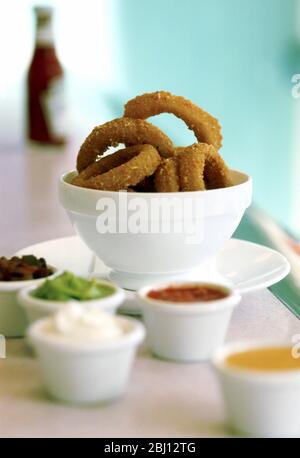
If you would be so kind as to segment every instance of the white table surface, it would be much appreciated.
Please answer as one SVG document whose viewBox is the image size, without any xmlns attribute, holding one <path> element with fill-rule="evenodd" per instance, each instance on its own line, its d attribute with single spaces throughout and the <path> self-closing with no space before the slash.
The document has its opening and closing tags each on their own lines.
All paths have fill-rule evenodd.
<svg viewBox="0 0 300 458">
<path fill-rule="evenodd" d="M 7 341 L 7 358 L 0 360 L 0 437 L 182 437 L 205 436 L 227 436 L 230 432 L 226 429 L 221 394 L 214 374 L 208 363 L 180 364 L 165 362 L 151 357 L 146 345 L 141 348 L 133 370 L 127 396 L 111 405 L 91 408 L 76 408 L 59 404 L 47 398 L 43 388 L 40 369 L 23 339 L 12 339 Z M 0 201 L 1 223 L 0 254 L 9 255 L 27 245 L 48 239 L 72 234 L 72 228 L 57 200 L 56 183 L 59 174 L 73 167 L 76 155 L 69 150 L 63 153 L 38 151 L 33 154 L 27 151 L 0 153 Z M 261 339 L 276 340 L 289 339 L 294 334 L 300 332 L 300 323 L 267 289 L 253 294 L 246 295 L 234 313 L 227 337 L 227 341 Z"/>
</svg>

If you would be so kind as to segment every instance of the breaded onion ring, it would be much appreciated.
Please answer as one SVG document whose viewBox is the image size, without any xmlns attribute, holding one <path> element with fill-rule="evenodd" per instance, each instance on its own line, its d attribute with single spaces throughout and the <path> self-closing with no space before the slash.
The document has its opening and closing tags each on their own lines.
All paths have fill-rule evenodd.
<svg viewBox="0 0 300 458">
<path fill-rule="evenodd" d="M 79 173 L 92 163 L 107 150 L 108 147 L 123 143 L 127 145 L 150 144 L 156 148 L 162 156 L 169 156 L 173 154 L 174 148 L 171 141 L 160 129 L 144 120 L 139 119 L 119 118 L 96 127 L 93 130 L 81 146 L 77 159 L 77 169 Z"/>
<path fill-rule="evenodd" d="M 229 169 L 224 161 L 218 152 L 211 146 L 207 144 L 207 150 L 205 154 L 204 181 L 205 179 L 206 189 L 215 189 L 228 187 L 233 185 L 233 182 L 231 178 Z"/>
<path fill-rule="evenodd" d="M 180 147 L 176 148 L 176 156 L 163 160 L 155 173 L 154 181 L 156 192 L 198 191 L 208 189 L 214 189 L 226 187 L 232 185 L 232 181 L 230 177 L 230 172 L 222 158 L 212 145 L 201 143 L 197 143 L 187 147 Z"/>
<path fill-rule="evenodd" d="M 176 96 L 168 92 L 162 91 L 139 95 L 126 103 L 125 107 L 124 116 L 132 118 L 145 119 L 163 113 L 171 113 L 185 122 L 189 129 L 193 130 L 198 141 L 213 145 L 218 150 L 222 145 L 222 139 L 221 128 L 218 120 L 190 101 L 180 96 Z"/>
<path fill-rule="evenodd" d="M 78 186 L 94 189 L 112 191 L 119 191 L 136 185 L 144 179 L 144 178 L 153 174 L 161 162 L 161 158 L 157 150 L 151 145 L 146 144 L 139 147 L 139 152 L 132 158 L 121 165 L 111 169 L 103 174 L 86 179 L 77 179 L 75 184 Z"/>
<path fill-rule="evenodd" d="M 158 192 L 176 192 L 180 191 L 180 186 L 177 168 L 177 158 L 175 157 L 173 158 L 163 159 L 161 164 L 155 173 L 154 180 L 155 190 Z"/>
<path fill-rule="evenodd" d="M 188 147 L 181 147 L 176 149 L 176 156 L 168 159 L 163 160 L 161 164 L 156 171 L 154 180 L 155 184 L 155 188 L 157 192 L 165 192 L 192 191 L 205 190 L 204 176 L 203 178 L 205 160 L 206 144 L 200 144 L 196 143 Z"/>
<path fill-rule="evenodd" d="M 99 160 L 94 162 L 87 167 L 74 178 L 72 182 L 74 184 L 81 181 L 95 176 L 100 175 L 110 170 L 123 164 L 132 158 L 141 151 L 141 145 L 135 145 L 135 146 L 124 148 L 117 151 L 104 157 Z"/>
<path fill-rule="evenodd" d="M 198 191 L 205 190 L 204 175 L 203 177 L 204 172 L 206 147 L 209 145 L 197 143 L 188 147 L 182 152 L 177 156 L 178 168 L 178 173 L 180 184 L 180 191 Z"/>
</svg>

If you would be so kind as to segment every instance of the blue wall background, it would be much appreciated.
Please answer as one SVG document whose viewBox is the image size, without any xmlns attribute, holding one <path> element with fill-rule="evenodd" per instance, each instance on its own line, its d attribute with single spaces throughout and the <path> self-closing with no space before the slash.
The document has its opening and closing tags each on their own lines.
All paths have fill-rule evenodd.
<svg viewBox="0 0 300 458">
<path fill-rule="evenodd" d="M 293 102 L 291 94 L 291 75 L 297 72 L 297 60 L 293 54 L 295 43 L 295 0 L 153 0 L 149 1 L 133 0 L 116 0 L 116 10 L 119 20 L 119 37 L 124 65 L 124 79 L 127 89 L 124 99 L 146 91 L 165 89 L 189 98 L 220 119 L 223 127 L 224 143 L 222 154 L 231 167 L 246 171 L 254 176 L 254 199 L 257 205 L 274 215 L 278 220 L 289 223 L 291 215 L 292 128 Z M 192 143 L 193 137 L 181 122 L 165 114 L 162 119 L 153 118 L 153 122 L 165 128 L 178 145 Z M 116 116 L 121 113 L 116 108 Z"/>
</svg>

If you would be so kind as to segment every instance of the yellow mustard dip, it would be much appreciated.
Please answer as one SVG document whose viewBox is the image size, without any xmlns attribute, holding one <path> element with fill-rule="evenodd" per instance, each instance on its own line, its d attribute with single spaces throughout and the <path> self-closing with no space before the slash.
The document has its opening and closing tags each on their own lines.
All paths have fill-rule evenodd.
<svg viewBox="0 0 300 458">
<path fill-rule="evenodd" d="M 260 371 L 275 371 L 300 370 L 300 352 L 298 358 L 294 358 L 291 347 L 262 347 L 260 348 L 255 348 L 240 352 L 233 353 L 226 358 L 225 364 L 230 367 L 234 367 L 240 369 Z"/>
</svg>

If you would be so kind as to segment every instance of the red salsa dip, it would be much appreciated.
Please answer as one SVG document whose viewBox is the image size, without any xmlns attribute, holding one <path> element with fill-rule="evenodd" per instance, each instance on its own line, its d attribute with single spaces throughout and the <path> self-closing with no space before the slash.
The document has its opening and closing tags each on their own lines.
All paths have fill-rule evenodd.
<svg viewBox="0 0 300 458">
<path fill-rule="evenodd" d="M 184 285 L 180 286 L 172 286 L 162 289 L 148 291 L 147 297 L 157 300 L 171 302 L 206 302 L 223 299 L 228 296 L 228 293 L 222 289 L 216 286 L 204 285 Z"/>
</svg>

